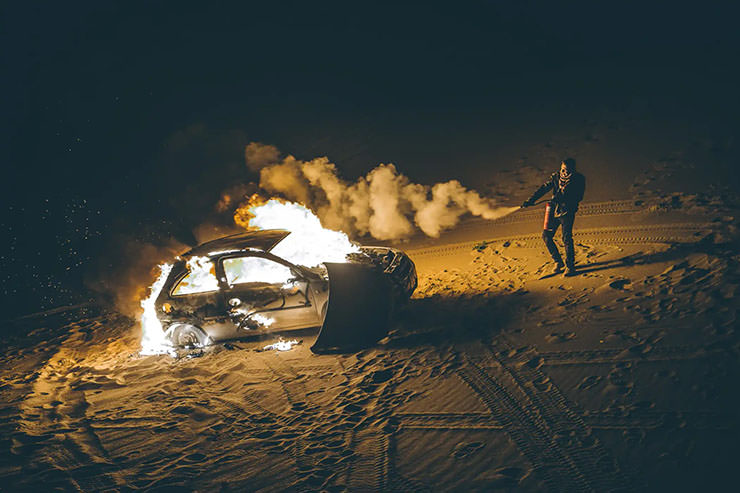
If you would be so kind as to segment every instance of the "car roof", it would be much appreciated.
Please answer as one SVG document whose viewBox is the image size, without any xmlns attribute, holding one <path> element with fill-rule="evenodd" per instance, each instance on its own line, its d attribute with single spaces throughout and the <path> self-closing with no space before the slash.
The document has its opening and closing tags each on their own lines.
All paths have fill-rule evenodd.
<svg viewBox="0 0 740 493">
<path fill-rule="evenodd" d="M 270 230 L 261 230 L 235 234 L 210 241 L 197 246 L 182 255 L 183 257 L 200 256 L 209 256 L 215 253 L 254 249 L 267 252 L 273 248 L 281 241 L 290 234 L 290 231 L 279 229 L 272 229 Z"/>
</svg>

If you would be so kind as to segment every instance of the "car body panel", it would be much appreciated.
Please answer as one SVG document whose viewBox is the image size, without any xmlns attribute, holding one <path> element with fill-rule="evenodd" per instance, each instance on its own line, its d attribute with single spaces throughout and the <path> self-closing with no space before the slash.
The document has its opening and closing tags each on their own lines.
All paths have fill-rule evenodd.
<svg viewBox="0 0 740 493">
<path fill-rule="evenodd" d="M 228 236 L 210 241 L 197 246 L 184 254 L 183 257 L 202 256 L 209 256 L 217 252 L 236 251 L 245 251 L 251 249 L 265 252 L 269 252 L 273 248 L 281 241 L 291 233 L 286 230 L 276 230 L 251 231 Z"/>
<path fill-rule="evenodd" d="M 356 350 L 369 346 L 384 337 L 388 332 L 394 295 L 392 291 L 390 278 L 381 271 L 368 265 L 348 263 L 326 263 L 330 284 L 329 299 L 328 303 L 331 308 L 327 312 L 316 341 L 311 348 L 312 352 L 321 353 Z"/>
</svg>

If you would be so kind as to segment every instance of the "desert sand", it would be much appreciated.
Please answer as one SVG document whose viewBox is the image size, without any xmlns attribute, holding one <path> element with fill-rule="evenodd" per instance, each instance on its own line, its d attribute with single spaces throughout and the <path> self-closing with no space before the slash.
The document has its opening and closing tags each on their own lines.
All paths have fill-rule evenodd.
<svg viewBox="0 0 740 493">
<path fill-rule="evenodd" d="M 673 491 L 717 488 L 733 480 L 738 436 L 738 287 L 740 275 L 736 205 L 717 197 L 642 192 L 638 183 L 630 200 L 583 204 L 575 225 L 578 277 L 544 276 L 549 265 L 541 239 L 541 208 L 523 210 L 498 221 L 469 220 L 436 239 L 415 238 L 401 245 L 416 262 L 420 284 L 411 302 L 400 311 L 388 337 L 372 348 L 353 354 L 315 355 L 309 351 L 316 331 L 289 335 L 302 341 L 288 352 L 260 351 L 279 337 L 233 342 L 171 356 L 139 356 L 139 323 L 116 312 L 90 306 L 19 319 L 9 324 L 0 369 L 2 404 L 1 490 L 156 491 Z"/>
</svg>

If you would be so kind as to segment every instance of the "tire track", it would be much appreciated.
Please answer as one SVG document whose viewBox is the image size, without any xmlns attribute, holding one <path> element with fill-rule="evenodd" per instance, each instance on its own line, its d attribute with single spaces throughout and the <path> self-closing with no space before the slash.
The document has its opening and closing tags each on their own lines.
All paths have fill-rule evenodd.
<svg viewBox="0 0 740 493">
<path fill-rule="evenodd" d="M 542 218 L 542 210 L 540 207 L 527 210 L 522 210 L 499 219 L 494 220 L 490 220 L 479 218 L 471 218 L 457 225 L 453 231 L 458 233 L 473 230 L 485 229 L 517 224 L 536 223 L 541 222 Z M 627 214 L 633 214 L 647 211 L 647 209 L 634 205 L 634 200 L 625 200 L 621 201 L 614 201 L 590 203 L 580 205 L 578 213 L 579 217 L 586 217 L 606 215 Z M 417 242 L 422 243 L 430 239 L 422 234 L 411 238 L 412 242 Z"/>
<path fill-rule="evenodd" d="M 389 468 L 388 451 L 388 439 L 385 434 L 377 430 L 361 430 L 353 437 L 356 444 L 354 448 L 355 452 L 355 458 L 351 464 L 348 487 L 350 491 L 386 491 Z"/>
<path fill-rule="evenodd" d="M 307 390 L 299 372 L 291 365 L 283 361 L 279 357 L 269 361 L 265 360 L 266 366 L 271 370 L 274 379 L 276 379 L 281 387 L 287 400 L 291 407 L 302 406 L 308 402 L 307 394 Z"/>
<path fill-rule="evenodd" d="M 710 411 L 635 410 L 617 410 L 610 409 L 585 411 L 578 416 L 590 429 L 612 429 L 621 430 L 640 429 L 647 430 L 665 427 L 685 427 L 698 430 L 722 430 L 731 429 L 734 416 L 730 413 L 722 413 Z M 393 423 L 400 430 L 505 430 L 504 424 L 497 417 L 489 413 L 398 413 L 394 415 Z"/>
<path fill-rule="evenodd" d="M 629 488 L 629 481 L 620 470 L 616 462 L 593 436 L 590 429 L 579 414 L 572 410 L 559 390 L 553 384 L 536 386 L 536 382 L 544 383 L 550 380 L 537 369 L 519 364 L 512 367 L 492 354 L 499 371 L 512 385 L 512 391 L 507 390 L 502 383 L 471 361 L 469 370 L 463 370 L 461 375 L 481 397 L 483 401 L 500 420 L 511 437 L 537 469 L 543 472 L 544 479 L 550 489 L 568 491 L 617 491 Z M 503 413 L 511 413 L 512 423 L 506 423 Z M 503 408 L 495 400 L 505 404 Z"/>
<path fill-rule="evenodd" d="M 421 483 L 405 478 L 395 467 L 396 451 L 395 433 L 399 430 L 393 411 L 407 402 L 413 393 L 406 390 L 398 392 L 398 387 L 405 379 L 410 363 L 399 363 L 398 357 L 390 357 L 379 362 L 374 358 L 353 368 L 355 373 L 363 376 L 351 393 L 346 396 L 350 404 L 362 401 L 363 412 L 367 412 L 361 426 L 356 426 L 350 441 L 350 447 L 355 453 L 349 473 L 349 491 L 429 491 L 427 487 Z"/>
<path fill-rule="evenodd" d="M 525 361 L 516 361 L 516 365 L 511 365 L 497 356 L 494 351 L 493 357 L 514 382 L 531 400 L 544 424 L 551 432 L 555 440 L 561 443 L 564 451 L 573 462 L 577 470 L 589 485 L 589 491 L 614 491 L 624 489 L 629 485 L 628 479 L 619 468 L 616 461 L 592 434 L 589 426 L 585 423 L 580 414 L 575 412 L 569 405 L 565 397 L 549 378 L 538 368 L 530 365 Z"/>
<path fill-rule="evenodd" d="M 64 471 L 64 475 L 54 477 L 48 485 L 66 488 L 71 486 L 81 491 L 111 490 L 124 484 L 120 475 L 119 465 L 110 457 L 94 427 L 94 419 L 88 415 L 89 404 L 84 391 L 79 384 L 95 373 L 94 364 L 86 361 L 84 348 L 91 342 L 93 332 L 107 325 L 128 323 L 121 317 L 114 314 L 80 321 L 74 324 L 59 345 L 56 352 L 36 374 L 29 392 L 19 406 L 17 430 L 14 434 L 14 454 L 25 456 L 32 465 L 43 464 L 46 471 L 59 470 Z"/>
<path fill-rule="evenodd" d="M 648 210 L 639 206 L 635 206 L 634 200 L 624 200 L 620 201 L 611 201 L 590 203 L 579 205 L 578 216 L 594 216 L 612 214 L 630 214 Z M 464 227 L 469 225 L 474 226 L 487 225 L 496 226 L 500 225 L 531 222 L 542 218 L 542 208 L 536 208 L 536 209 L 520 211 L 516 214 L 512 214 L 493 221 L 477 218 L 472 219 L 461 225 Z"/>
<path fill-rule="evenodd" d="M 208 396 L 210 400 L 211 398 L 219 402 L 235 413 L 240 416 L 246 416 L 250 414 L 257 413 L 274 418 L 278 415 L 260 405 L 257 400 L 247 394 L 242 394 L 245 403 L 248 404 L 251 409 L 229 399 L 212 394 Z"/>
<path fill-rule="evenodd" d="M 396 434 L 389 434 L 388 441 L 388 448 L 387 452 L 389 459 L 389 465 L 387 491 L 406 493 L 427 492 L 435 491 L 435 489 L 430 487 L 423 482 L 405 477 L 396 470 L 394 459 L 398 456 Z"/>
<path fill-rule="evenodd" d="M 496 220 L 489 220 L 478 218 L 471 218 L 457 225 L 454 229 L 447 232 L 443 236 L 442 242 L 445 236 L 450 236 L 463 234 L 468 235 L 479 230 L 481 239 L 492 231 L 508 227 L 520 227 L 524 225 L 541 223 L 543 211 L 539 208 L 528 210 L 523 210 Z M 610 216 L 630 214 L 648 218 L 649 208 L 634 205 L 634 200 L 623 200 L 583 204 L 579 207 L 578 216 L 582 218 L 590 218 L 602 216 Z M 420 234 L 410 238 L 411 244 L 418 245 L 416 249 L 433 248 L 438 240 L 432 240 L 428 237 Z M 522 235 L 510 237 L 518 238 Z M 407 244 L 405 249 L 409 249 Z M 578 227 L 575 232 L 578 233 Z"/>
<path fill-rule="evenodd" d="M 487 412 L 458 412 L 456 413 L 396 413 L 393 417 L 393 423 L 400 429 L 467 429 L 490 430 L 502 430 L 503 426 L 493 415 Z"/>
<path fill-rule="evenodd" d="M 709 223 L 677 223 L 679 224 L 580 229 L 576 229 L 573 235 L 576 242 L 584 242 L 588 244 L 631 244 L 654 243 L 690 243 L 700 240 L 695 234 L 707 231 L 715 231 L 717 224 Z M 542 242 L 541 233 L 523 235 L 491 237 L 447 245 L 433 246 L 405 250 L 412 257 L 455 255 L 471 249 L 482 242 L 489 243 L 517 242 L 521 248 L 541 247 Z"/>
<path fill-rule="evenodd" d="M 550 432 L 536 416 L 536 411 L 529 405 L 516 398 L 496 380 L 472 361 L 468 361 L 466 367 L 457 371 L 464 382 L 478 395 L 481 400 L 501 422 L 512 440 L 541 476 L 551 491 L 588 491 L 592 489 L 582 474 L 562 450 Z"/>
<path fill-rule="evenodd" d="M 631 410 L 625 413 L 613 410 L 604 410 L 602 411 L 589 411 L 583 414 L 583 419 L 592 429 L 607 429 L 630 430 L 634 429 L 647 430 L 665 427 L 676 428 L 690 428 L 696 430 L 733 430 L 735 417 L 730 413 L 721 413 L 709 411 L 665 411 L 643 410 Z"/>
<path fill-rule="evenodd" d="M 306 364 L 299 364 L 292 367 L 295 372 L 299 374 L 303 374 L 312 375 L 319 372 L 339 372 L 343 371 L 343 368 L 337 364 L 318 364 L 314 365 Z"/>
<path fill-rule="evenodd" d="M 543 358 L 543 366 L 578 366 L 598 364 L 614 364 L 627 361 L 632 363 L 666 361 L 680 361 L 709 358 L 722 354 L 730 352 L 729 348 L 719 348 L 707 349 L 689 345 L 662 347 L 654 347 L 647 353 L 637 353 L 629 356 L 629 348 L 600 349 L 588 350 L 544 352 L 538 352 L 537 356 Z"/>
</svg>

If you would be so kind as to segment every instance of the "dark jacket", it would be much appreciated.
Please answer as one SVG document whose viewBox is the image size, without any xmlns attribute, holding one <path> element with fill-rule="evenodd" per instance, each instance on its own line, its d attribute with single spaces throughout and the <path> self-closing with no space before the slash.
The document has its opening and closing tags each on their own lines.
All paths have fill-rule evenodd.
<svg viewBox="0 0 740 493">
<path fill-rule="evenodd" d="M 567 213 L 573 213 L 577 212 L 580 201 L 582 201 L 585 190 L 585 177 L 581 174 L 577 172 L 573 172 L 571 179 L 565 190 L 561 193 L 558 186 L 559 173 L 555 171 L 544 184 L 539 187 L 529 200 L 530 203 L 534 203 L 547 192 L 553 189 L 553 198 L 552 200 L 556 207 L 555 212 L 556 216 L 560 216 Z"/>
</svg>

